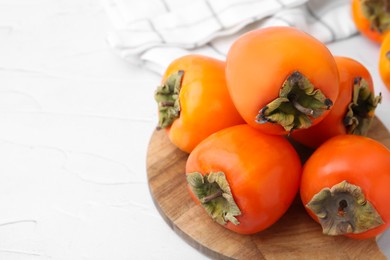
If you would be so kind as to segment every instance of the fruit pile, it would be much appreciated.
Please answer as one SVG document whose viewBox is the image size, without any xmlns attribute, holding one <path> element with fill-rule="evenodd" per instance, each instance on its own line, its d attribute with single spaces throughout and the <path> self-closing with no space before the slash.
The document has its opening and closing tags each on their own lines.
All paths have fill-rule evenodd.
<svg viewBox="0 0 390 260">
<path fill-rule="evenodd" d="M 155 94 L 159 113 L 158 129 L 164 128 L 173 144 L 190 155 L 185 166 L 189 193 L 197 204 L 201 206 L 215 222 L 235 232 L 242 234 L 251 234 L 259 232 L 273 225 L 288 210 L 298 193 L 309 215 L 321 225 L 325 235 L 344 235 L 355 238 L 368 238 L 378 235 L 390 226 L 390 209 L 387 205 L 390 195 L 390 151 L 380 143 L 366 136 L 382 96 L 375 95 L 371 75 L 363 65 L 350 58 L 333 56 L 324 44 L 302 31 L 289 27 L 271 27 L 248 32 L 237 39 L 231 47 L 225 62 L 201 55 L 189 55 L 178 58 L 169 65 Z M 304 163 L 289 139 L 313 148 L 314 152 Z"/>
</svg>

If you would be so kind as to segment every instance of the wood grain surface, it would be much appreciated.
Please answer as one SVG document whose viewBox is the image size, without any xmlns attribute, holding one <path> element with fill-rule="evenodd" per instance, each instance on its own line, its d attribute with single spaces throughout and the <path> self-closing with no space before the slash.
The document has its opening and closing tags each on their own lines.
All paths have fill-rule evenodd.
<svg viewBox="0 0 390 260">
<path fill-rule="evenodd" d="M 334 237 L 322 235 L 321 227 L 307 215 L 298 197 L 284 216 L 275 224 L 266 230 L 254 235 L 240 235 L 226 229 L 213 221 L 200 206 L 196 205 L 191 199 L 186 186 L 185 174 L 185 165 L 188 154 L 181 151 L 170 143 L 165 131 L 155 131 L 152 135 L 148 149 L 147 160 L 147 174 L 151 195 L 157 208 L 170 227 L 188 243 L 211 258 L 216 259 L 386 259 L 377 246 L 375 239 L 365 240 L 354 240 L 342 236 Z M 390 150 L 390 133 L 379 120 L 375 118 L 368 136 L 385 144 Z M 296 148 L 301 150 L 303 155 L 302 159 L 305 160 L 311 151 L 296 144 Z"/>
</svg>

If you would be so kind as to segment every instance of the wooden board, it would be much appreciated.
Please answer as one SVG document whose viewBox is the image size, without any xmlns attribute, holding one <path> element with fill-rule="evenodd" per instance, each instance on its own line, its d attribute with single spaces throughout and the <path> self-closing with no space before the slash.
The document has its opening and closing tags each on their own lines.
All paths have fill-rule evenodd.
<svg viewBox="0 0 390 260">
<path fill-rule="evenodd" d="M 334 237 L 322 235 L 320 226 L 307 215 L 298 197 L 284 216 L 275 224 L 266 230 L 254 235 L 240 235 L 228 230 L 211 220 L 203 209 L 192 201 L 186 187 L 185 172 L 185 165 L 188 155 L 172 145 L 164 131 L 154 131 L 150 141 L 147 157 L 147 175 L 151 194 L 155 204 L 162 216 L 174 231 L 195 248 L 214 259 L 386 259 L 376 244 L 375 239 L 365 240 L 354 240 L 342 236 Z M 390 133 L 379 120 L 375 119 L 368 136 L 383 143 L 390 149 Z M 307 149 L 304 153 L 308 153 Z"/>
</svg>

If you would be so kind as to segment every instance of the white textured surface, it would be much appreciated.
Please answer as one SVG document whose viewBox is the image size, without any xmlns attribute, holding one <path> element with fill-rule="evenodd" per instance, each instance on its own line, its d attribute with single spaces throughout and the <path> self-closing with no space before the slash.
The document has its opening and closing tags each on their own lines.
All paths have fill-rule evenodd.
<svg viewBox="0 0 390 260">
<path fill-rule="evenodd" d="M 156 122 L 155 104 L 152 97 L 154 89 L 160 79 L 154 74 L 128 64 L 114 55 L 105 42 L 105 32 L 109 30 L 109 22 L 98 1 L 78 0 L 0 0 L 0 259 L 148 259 L 201 259 L 205 257 L 188 245 L 170 229 L 162 219 L 152 203 L 147 185 L 145 163 L 147 145 Z M 360 37 L 329 46 L 334 53 L 354 57 L 369 67 L 375 79 L 378 89 L 382 88 L 376 70 L 377 48 Z M 383 88 L 384 103 L 378 110 L 379 116 L 390 129 L 389 92 Z M 390 244 L 387 233 L 387 240 L 380 241 L 385 247 Z"/>
</svg>

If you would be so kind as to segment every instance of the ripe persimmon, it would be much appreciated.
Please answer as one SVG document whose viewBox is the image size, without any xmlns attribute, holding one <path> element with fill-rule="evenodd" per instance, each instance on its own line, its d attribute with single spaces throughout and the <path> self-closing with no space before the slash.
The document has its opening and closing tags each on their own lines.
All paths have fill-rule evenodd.
<svg viewBox="0 0 390 260">
<path fill-rule="evenodd" d="M 226 76 L 228 88 L 235 106 L 241 115 L 248 124 L 269 134 L 285 134 L 293 130 L 304 129 L 316 124 L 322 120 L 337 97 L 339 84 L 338 70 L 333 56 L 323 43 L 304 32 L 292 27 L 268 27 L 268 28 L 251 31 L 243 35 L 235 41 L 228 52 L 226 64 Z"/>
<path fill-rule="evenodd" d="M 301 199 L 311 217 L 322 225 L 324 235 L 344 235 L 349 237 L 362 239 L 373 237 L 381 233 L 390 226 L 390 209 L 387 202 L 390 197 L 390 151 L 382 144 L 370 138 L 356 135 L 338 135 L 328 140 L 316 150 L 304 165 L 300 190 Z"/>
<path fill-rule="evenodd" d="M 180 149 L 188 153 L 190 153 L 197 144 L 212 133 L 229 126 L 240 124 L 244 122 L 234 106 L 226 86 L 225 73 L 225 62 L 212 58 L 200 55 L 186 55 L 175 60 L 170 64 L 163 75 L 162 82 L 156 91 L 155 96 L 158 105 L 159 113 L 159 119 L 158 128 L 166 128 L 170 141 Z"/>
<path fill-rule="evenodd" d="M 186 168 L 186 172 L 189 190 L 194 201 L 202 206 L 214 221 L 235 232 L 243 234 L 251 234 L 259 232 L 269 227 L 277 221 L 287 210 L 296 196 L 299 187 L 301 172 L 301 161 L 293 146 L 282 136 L 265 134 L 246 124 L 223 129 L 211 135 L 199 144 L 188 157 Z"/>
</svg>

